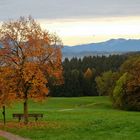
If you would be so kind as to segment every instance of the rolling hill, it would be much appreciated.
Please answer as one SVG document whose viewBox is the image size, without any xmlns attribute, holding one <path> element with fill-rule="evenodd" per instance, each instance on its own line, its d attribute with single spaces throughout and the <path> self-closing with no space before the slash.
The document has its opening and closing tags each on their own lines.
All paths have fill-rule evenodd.
<svg viewBox="0 0 140 140">
<path fill-rule="evenodd" d="M 79 45 L 73 46 L 64 46 L 63 51 L 62 49 L 63 55 L 63 57 L 70 57 L 68 58 L 75 57 L 80 57 L 92 55 L 105 55 L 116 54 L 120 54 L 130 52 L 135 52 L 140 51 L 140 38 L 139 40 L 133 39 L 113 39 L 109 40 L 105 42 L 96 43 L 86 44 Z"/>
</svg>

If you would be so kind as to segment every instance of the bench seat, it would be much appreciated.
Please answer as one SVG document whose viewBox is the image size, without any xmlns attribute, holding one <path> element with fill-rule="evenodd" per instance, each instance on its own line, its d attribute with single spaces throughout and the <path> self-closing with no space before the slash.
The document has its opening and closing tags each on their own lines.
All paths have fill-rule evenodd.
<svg viewBox="0 0 140 140">
<path fill-rule="evenodd" d="M 28 117 L 32 118 L 30 117 L 35 118 L 35 122 L 36 120 L 37 122 L 38 118 L 43 118 L 43 114 L 28 114 Z M 24 114 L 17 113 L 19 114 L 14 113 L 13 116 L 13 118 L 18 118 L 19 122 L 20 122 L 20 120 L 24 118 Z"/>
</svg>

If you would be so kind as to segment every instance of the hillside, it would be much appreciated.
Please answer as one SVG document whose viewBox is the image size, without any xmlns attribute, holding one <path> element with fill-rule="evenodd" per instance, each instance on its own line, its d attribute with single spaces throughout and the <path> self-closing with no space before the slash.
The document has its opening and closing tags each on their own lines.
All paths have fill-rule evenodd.
<svg viewBox="0 0 140 140">
<path fill-rule="evenodd" d="M 42 103 L 44 104 L 40 104 L 33 102 L 29 101 L 29 113 L 43 113 L 44 117 L 41 119 L 39 119 L 37 123 L 34 123 L 34 118 L 30 120 L 29 126 L 20 125 L 23 123 L 18 123 L 18 119 L 13 121 L 12 117 L 12 113 L 21 113 L 22 107 L 22 103 L 16 104 L 11 108 L 7 108 L 7 119 L 8 121 L 5 127 L 3 125 L 1 121 L 0 126 L 0 128 L 30 139 L 33 140 L 105 140 L 103 139 L 110 140 L 139 140 L 140 136 L 140 112 L 135 112 L 121 111 L 113 108 L 110 101 L 108 97 L 81 97 L 77 98 L 50 98 Z M 3 119 L 1 115 L 0 117 L 1 120 Z"/>
<path fill-rule="evenodd" d="M 64 46 L 63 51 L 62 49 L 63 55 L 63 57 L 76 57 L 74 56 L 80 57 L 92 55 L 103 55 L 116 54 L 120 54 L 128 52 L 133 52 L 140 51 L 140 40 L 132 39 L 127 40 L 125 39 L 112 39 L 110 40 L 109 40 L 105 42 L 95 43 L 87 44 L 72 46 Z"/>
</svg>

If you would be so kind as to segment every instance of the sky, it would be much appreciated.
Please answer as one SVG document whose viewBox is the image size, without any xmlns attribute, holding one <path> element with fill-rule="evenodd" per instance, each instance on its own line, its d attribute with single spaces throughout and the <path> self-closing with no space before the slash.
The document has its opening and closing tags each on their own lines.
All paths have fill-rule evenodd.
<svg viewBox="0 0 140 140">
<path fill-rule="evenodd" d="M 21 16 L 26 16 L 30 15 L 34 18 L 41 24 L 42 28 L 46 29 L 57 34 L 62 40 L 64 45 L 74 45 L 88 43 L 99 42 L 111 39 L 112 38 L 123 38 L 140 39 L 140 0 L 0 0 L 0 21 L 3 21 L 11 19 L 16 19 Z"/>
</svg>

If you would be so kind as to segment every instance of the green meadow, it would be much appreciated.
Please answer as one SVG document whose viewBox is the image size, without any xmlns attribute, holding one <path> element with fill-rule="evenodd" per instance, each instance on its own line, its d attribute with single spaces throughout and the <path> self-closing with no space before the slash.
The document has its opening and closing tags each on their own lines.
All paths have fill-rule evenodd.
<svg viewBox="0 0 140 140">
<path fill-rule="evenodd" d="M 0 137 L 0 140 L 8 140 L 2 137 Z"/>
<path fill-rule="evenodd" d="M 33 140 L 140 140 L 140 112 L 132 112 L 119 110 L 112 108 L 111 103 L 108 97 L 79 97 L 77 98 L 49 98 L 42 103 L 37 103 L 30 101 L 29 104 L 29 113 L 43 113 L 44 115 L 43 119 L 39 119 L 37 123 L 31 118 L 28 126 L 24 126 L 22 122 L 18 124 L 18 120 L 12 118 L 12 113 L 22 113 L 23 109 L 23 104 L 19 103 L 16 104 L 6 110 L 6 115 L 7 123 L 5 127 L 3 125 L 2 114 L 0 120 L 0 128 L 4 130 L 8 131 Z"/>
</svg>

